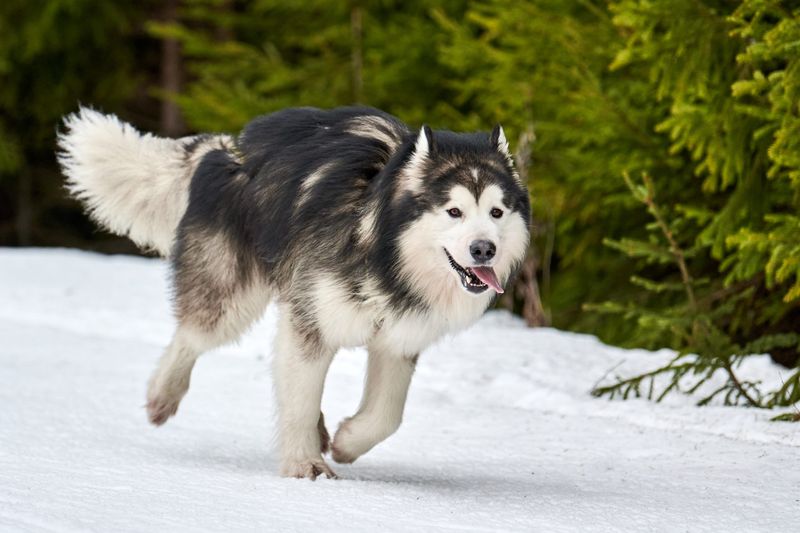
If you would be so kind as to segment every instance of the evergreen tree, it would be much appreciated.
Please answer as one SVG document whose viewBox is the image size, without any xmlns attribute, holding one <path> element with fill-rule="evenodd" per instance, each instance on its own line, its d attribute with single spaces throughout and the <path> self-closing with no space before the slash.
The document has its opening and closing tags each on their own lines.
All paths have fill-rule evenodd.
<svg viewBox="0 0 800 533">
<path fill-rule="evenodd" d="M 651 331 L 670 333 L 680 351 L 676 357 L 664 366 L 633 377 L 620 378 L 613 385 L 597 387 L 592 393 L 597 396 L 645 397 L 659 401 L 672 391 L 692 394 L 719 372 L 727 376 L 724 384 L 702 397 L 697 404 L 705 406 L 719 396 L 726 405 L 745 405 L 751 407 L 771 407 L 792 405 L 800 401 L 800 369 L 791 375 L 777 391 L 762 391 L 758 383 L 742 380 L 737 376 L 736 368 L 745 357 L 779 348 L 796 348 L 800 342 L 800 334 L 789 332 L 773 334 L 756 333 L 747 343 L 738 343 L 731 333 L 730 323 L 741 315 L 741 301 L 752 300 L 753 286 L 730 286 L 716 292 L 704 291 L 710 280 L 696 278 L 691 271 L 689 259 L 694 251 L 683 248 L 677 241 L 673 223 L 667 220 L 657 200 L 653 180 L 645 174 L 641 184 L 635 183 L 626 175 L 625 180 L 635 198 L 644 204 L 655 222 L 649 228 L 655 237 L 647 241 L 606 241 L 610 246 L 624 252 L 627 256 L 644 258 L 647 262 L 673 264 L 679 276 L 677 281 L 654 280 L 635 276 L 630 281 L 651 293 L 679 293 L 682 301 L 672 305 L 650 308 L 635 303 L 621 304 L 609 301 L 593 308 L 600 312 L 622 316 Z M 658 391 L 656 381 L 661 376 L 668 376 L 667 385 Z M 795 412 L 775 417 L 781 420 L 796 420 Z"/>
</svg>

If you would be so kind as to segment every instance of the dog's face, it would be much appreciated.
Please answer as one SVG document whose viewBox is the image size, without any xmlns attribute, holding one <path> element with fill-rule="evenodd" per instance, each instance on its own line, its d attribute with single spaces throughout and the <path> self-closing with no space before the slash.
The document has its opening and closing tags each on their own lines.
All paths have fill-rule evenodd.
<svg viewBox="0 0 800 533">
<path fill-rule="evenodd" d="M 451 301 L 453 292 L 475 296 L 489 296 L 502 291 L 510 276 L 524 258 L 528 246 L 530 209 L 527 191 L 514 171 L 503 131 L 498 127 L 489 135 L 458 135 L 444 132 L 435 134 L 424 127 L 416 143 L 414 153 L 400 176 L 403 189 L 412 193 L 419 216 L 401 235 L 400 243 L 402 262 L 407 277 L 417 288 Z"/>
<path fill-rule="evenodd" d="M 455 185 L 449 192 L 449 200 L 434 214 L 440 231 L 442 247 L 452 271 L 467 292 L 477 295 L 489 289 L 501 294 L 512 263 L 518 262 L 524 253 L 528 238 L 526 224 L 512 206 L 503 201 L 504 193 L 498 185 L 491 184 L 477 192 L 462 185 Z M 497 271 L 504 275 L 501 280 Z"/>
</svg>

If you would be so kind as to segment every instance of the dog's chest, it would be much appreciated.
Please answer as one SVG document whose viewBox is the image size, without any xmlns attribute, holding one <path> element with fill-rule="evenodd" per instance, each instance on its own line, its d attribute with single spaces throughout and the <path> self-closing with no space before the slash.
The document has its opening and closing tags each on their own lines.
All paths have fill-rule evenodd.
<svg viewBox="0 0 800 533">
<path fill-rule="evenodd" d="M 317 304 L 317 325 L 327 343 L 332 346 L 339 347 L 352 347 L 364 345 L 373 335 L 376 328 L 376 319 L 374 310 L 364 304 L 357 304 L 350 300 L 343 299 L 336 303 L 330 302 L 325 305 Z"/>
<path fill-rule="evenodd" d="M 448 324 L 439 317 L 435 317 L 425 314 L 411 312 L 396 316 L 392 316 L 384 319 L 375 333 L 374 342 L 396 355 L 409 356 L 417 355 L 441 337 L 449 332 Z"/>
<path fill-rule="evenodd" d="M 426 314 L 411 312 L 398 316 L 370 302 L 356 304 L 351 300 L 318 309 L 317 318 L 319 327 L 329 345 L 340 347 L 353 347 L 371 344 L 375 341 L 379 342 L 384 349 L 399 355 L 414 356 L 448 331 L 447 322 L 433 318 Z"/>
<path fill-rule="evenodd" d="M 362 298 L 354 299 L 347 293 L 346 287 L 330 278 L 321 278 L 314 284 L 315 302 L 315 317 L 317 326 L 328 344 L 337 347 L 350 347 L 373 345 L 396 355 L 413 356 L 418 354 L 443 336 L 464 329 L 477 320 L 486 308 L 489 300 L 469 297 L 452 305 L 440 309 L 410 310 L 403 312 L 395 312 L 389 304 L 389 299 L 378 291 L 370 290 L 363 293 Z"/>
<path fill-rule="evenodd" d="M 375 340 L 397 354 L 405 356 L 415 356 L 444 336 L 457 332 L 473 324 L 482 314 L 486 308 L 486 304 L 475 300 L 469 300 L 467 305 L 461 307 L 458 312 L 451 312 L 447 309 L 419 311 L 413 311 L 397 315 L 390 315 L 381 322 L 380 327 L 375 333 Z"/>
</svg>

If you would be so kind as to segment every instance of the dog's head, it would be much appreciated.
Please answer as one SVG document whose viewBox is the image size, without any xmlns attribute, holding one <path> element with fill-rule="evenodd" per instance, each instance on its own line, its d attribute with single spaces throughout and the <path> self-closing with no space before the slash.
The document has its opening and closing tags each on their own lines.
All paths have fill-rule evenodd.
<svg viewBox="0 0 800 533">
<path fill-rule="evenodd" d="M 434 132 L 424 125 L 416 139 L 413 150 L 399 173 L 396 193 L 415 215 L 400 236 L 399 243 L 401 260 L 405 276 L 419 291 L 452 301 L 454 294 L 488 296 L 503 292 L 503 287 L 524 258 L 529 242 L 530 203 L 527 190 L 515 170 L 503 130 L 499 125 L 489 134 L 458 134 L 442 131 Z"/>
</svg>

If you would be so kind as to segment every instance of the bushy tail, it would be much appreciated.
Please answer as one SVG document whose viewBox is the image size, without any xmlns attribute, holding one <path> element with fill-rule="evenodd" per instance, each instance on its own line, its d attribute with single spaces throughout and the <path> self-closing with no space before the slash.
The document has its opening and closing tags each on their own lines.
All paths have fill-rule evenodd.
<svg viewBox="0 0 800 533">
<path fill-rule="evenodd" d="M 82 107 L 78 112 L 67 116 L 64 121 L 66 130 L 58 135 L 58 158 L 65 175 L 69 192 L 84 203 L 88 212 L 96 222 L 117 234 L 127 236 L 142 248 L 153 250 L 166 257 L 170 254 L 178 223 L 186 210 L 191 177 L 205 154 L 214 149 L 233 150 L 234 140 L 226 135 L 206 135 L 176 139 L 161 138 L 150 134 L 143 134 L 113 115 L 107 115 Z"/>
</svg>

